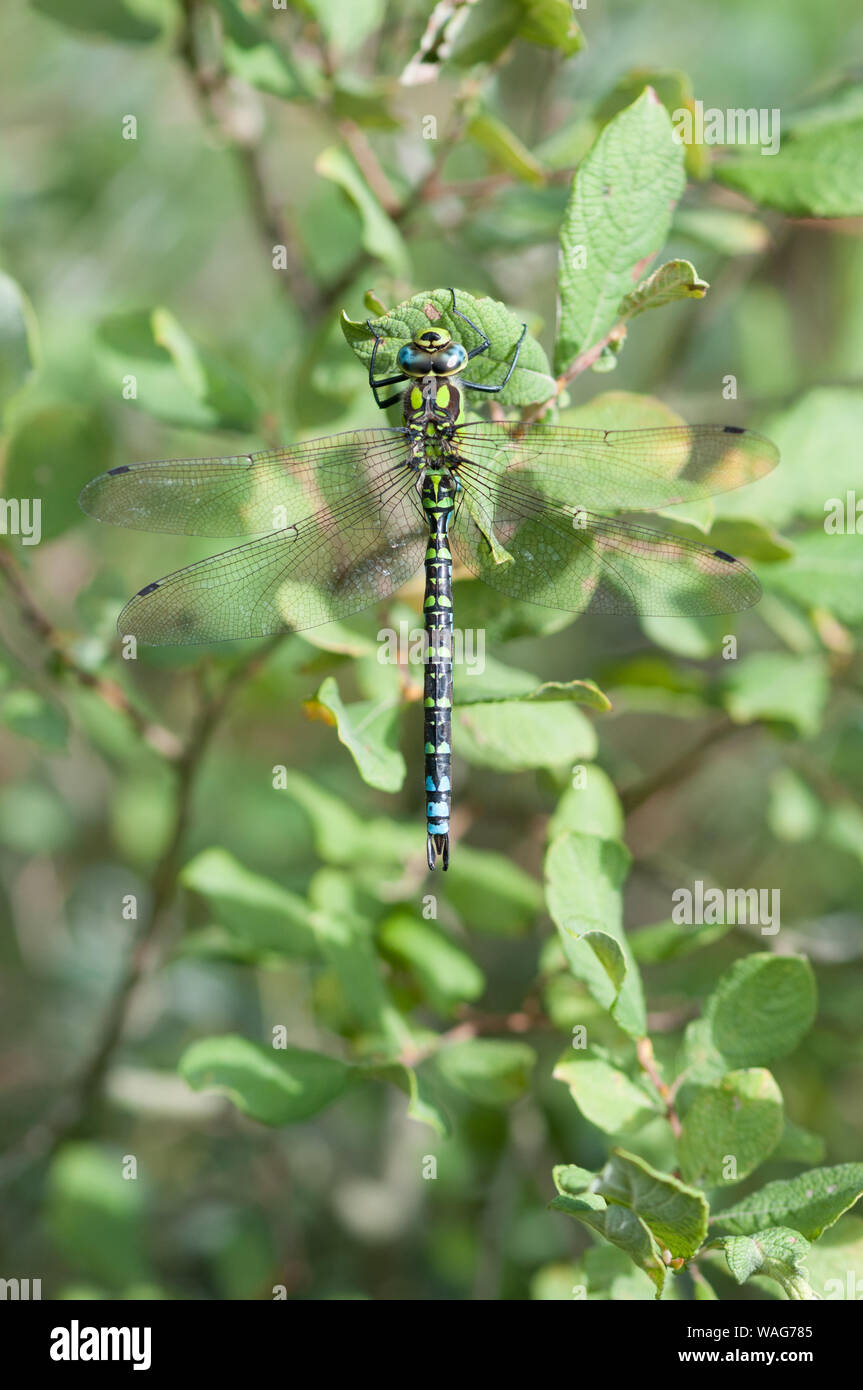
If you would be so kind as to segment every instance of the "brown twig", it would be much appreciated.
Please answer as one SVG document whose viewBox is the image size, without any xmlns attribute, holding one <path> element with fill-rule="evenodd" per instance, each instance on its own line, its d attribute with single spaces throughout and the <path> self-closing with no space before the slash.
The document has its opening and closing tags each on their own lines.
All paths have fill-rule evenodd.
<svg viewBox="0 0 863 1390">
<path fill-rule="evenodd" d="M 94 692 L 111 708 L 122 714 L 129 722 L 137 734 L 163 756 L 174 757 L 178 751 L 177 739 L 169 730 L 149 720 L 130 700 L 126 693 L 118 683 L 86 669 L 68 652 L 58 632 L 30 594 L 12 550 L 0 545 L 0 570 L 15 600 L 21 619 L 48 651 L 50 658 L 60 671 L 69 675 L 81 686 Z"/>
<path fill-rule="evenodd" d="M 636 1045 L 636 1053 L 639 1064 L 652 1083 L 665 1108 L 665 1113 L 675 1139 L 679 1139 L 682 1132 L 682 1125 L 676 1110 L 674 1100 L 675 1093 L 663 1080 L 659 1072 L 649 1035 L 639 1039 Z"/>
<path fill-rule="evenodd" d="M 0 1179 L 8 1182 L 34 1161 L 48 1158 L 70 1137 L 81 1128 L 98 1097 L 114 1051 L 122 1038 L 133 996 L 142 979 L 156 966 L 164 936 L 163 926 L 176 891 L 195 780 L 216 729 L 237 689 L 254 675 L 266 661 L 280 638 L 275 638 L 230 674 L 217 694 L 203 702 L 183 750 L 175 765 L 178 779 L 172 826 L 168 842 L 154 870 L 150 908 L 141 920 L 134 937 L 125 969 L 114 989 L 90 1054 L 82 1065 L 77 1076 L 49 1116 L 33 1125 L 3 1160 Z"/>
<path fill-rule="evenodd" d="M 743 726 L 736 725 L 728 717 L 723 717 L 683 754 L 661 769 L 621 792 L 620 797 L 624 811 L 628 816 L 655 795 L 682 780 L 697 766 L 703 753 L 715 744 L 744 731 Z"/>
<path fill-rule="evenodd" d="M 177 39 L 177 52 L 184 65 L 205 122 L 215 129 L 234 157 L 247 191 L 249 208 L 262 240 L 270 253 L 275 246 L 285 247 L 286 273 L 278 277 L 290 300 L 305 314 L 320 315 L 327 308 L 327 297 L 308 275 L 298 234 L 269 190 L 261 156 L 259 138 L 240 133 L 230 118 L 230 108 L 224 103 L 229 73 L 223 66 L 212 68 L 205 65 L 200 55 L 196 32 L 198 17 L 204 10 L 199 0 L 181 0 L 183 20 Z"/>
</svg>

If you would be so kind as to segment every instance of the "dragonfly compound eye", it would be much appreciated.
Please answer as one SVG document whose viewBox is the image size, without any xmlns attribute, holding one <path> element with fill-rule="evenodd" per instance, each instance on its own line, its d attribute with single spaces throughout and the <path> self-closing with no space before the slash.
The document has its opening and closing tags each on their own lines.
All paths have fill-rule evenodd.
<svg viewBox="0 0 863 1390">
<path fill-rule="evenodd" d="M 421 377 L 433 373 L 433 358 L 427 350 L 419 348 L 412 342 L 401 346 L 397 355 L 397 364 L 400 371 L 411 377 Z"/>
<path fill-rule="evenodd" d="M 451 343 L 448 347 L 435 353 L 431 362 L 431 370 L 435 376 L 451 376 L 463 371 L 468 359 L 467 351 L 461 344 Z"/>
</svg>

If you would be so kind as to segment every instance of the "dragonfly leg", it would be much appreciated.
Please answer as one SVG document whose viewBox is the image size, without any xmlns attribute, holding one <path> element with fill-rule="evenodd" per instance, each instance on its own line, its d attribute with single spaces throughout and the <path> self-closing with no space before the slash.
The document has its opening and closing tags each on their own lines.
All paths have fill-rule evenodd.
<svg viewBox="0 0 863 1390">
<path fill-rule="evenodd" d="M 467 353 L 468 361 L 475 356 L 488 350 L 490 346 L 490 341 L 483 331 L 456 307 L 456 298 L 454 288 L 450 287 L 450 293 L 452 297 L 452 303 L 451 312 L 469 325 L 480 337 L 482 341 Z"/>
<path fill-rule="evenodd" d="M 514 350 L 513 356 L 508 366 L 506 374 L 501 382 L 495 385 L 484 385 L 467 381 L 462 378 L 460 383 L 466 388 L 488 393 L 497 393 L 503 389 L 511 377 L 517 363 L 522 345 L 527 329 L 527 324 L 522 324 L 522 331 Z"/>
<path fill-rule="evenodd" d="M 370 320 L 366 320 L 367 326 L 374 336 L 374 344 L 370 360 L 368 379 L 375 401 L 379 408 L 384 409 L 399 401 L 402 393 L 396 393 L 382 402 L 378 395 L 378 390 L 383 387 L 403 382 L 408 380 L 407 374 L 399 373 L 375 380 L 374 369 L 378 350 L 383 338 L 375 332 Z"/>
</svg>

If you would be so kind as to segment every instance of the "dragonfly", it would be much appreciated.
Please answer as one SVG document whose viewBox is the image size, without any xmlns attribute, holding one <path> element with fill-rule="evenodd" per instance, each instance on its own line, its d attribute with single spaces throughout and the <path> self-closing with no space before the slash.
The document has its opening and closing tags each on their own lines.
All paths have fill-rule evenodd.
<svg viewBox="0 0 863 1390">
<path fill-rule="evenodd" d="M 79 498 L 85 512 L 103 522 L 149 531 L 209 537 L 255 537 L 148 584 L 129 601 L 117 620 L 120 634 L 151 645 L 206 643 L 302 631 L 354 614 L 391 596 L 424 566 L 424 764 L 428 867 L 447 869 L 450 855 L 454 558 L 471 574 L 505 596 L 567 611 L 643 617 L 725 614 L 750 608 L 762 593 L 756 576 L 731 553 L 643 522 L 639 515 L 693 502 L 753 482 L 774 468 L 779 454 L 769 439 L 734 425 L 678 426 L 633 430 L 575 428 L 546 421 L 464 419 L 463 390 L 497 395 L 517 370 L 525 326 L 498 383 L 471 381 L 471 361 L 492 347 L 486 332 L 459 310 L 453 288 L 450 315 L 455 335 L 437 312 L 398 349 L 390 375 L 375 374 L 383 335 L 367 320 L 373 341 L 367 379 L 380 409 L 402 402 L 400 425 L 362 429 L 237 457 L 164 460 L 115 467 L 88 483 Z"/>
</svg>

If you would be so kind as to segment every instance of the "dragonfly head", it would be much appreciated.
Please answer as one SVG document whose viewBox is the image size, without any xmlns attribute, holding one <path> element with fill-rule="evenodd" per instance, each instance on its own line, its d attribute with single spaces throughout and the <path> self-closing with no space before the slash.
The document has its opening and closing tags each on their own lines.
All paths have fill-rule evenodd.
<svg viewBox="0 0 863 1390">
<path fill-rule="evenodd" d="M 397 356 L 397 363 L 400 370 L 410 377 L 419 378 L 430 375 L 440 377 L 454 376 L 462 371 L 467 361 L 467 351 L 461 344 L 454 342 L 449 334 L 442 329 L 427 328 L 416 331 L 412 340 L 400 349 Z"/>
</svg>

